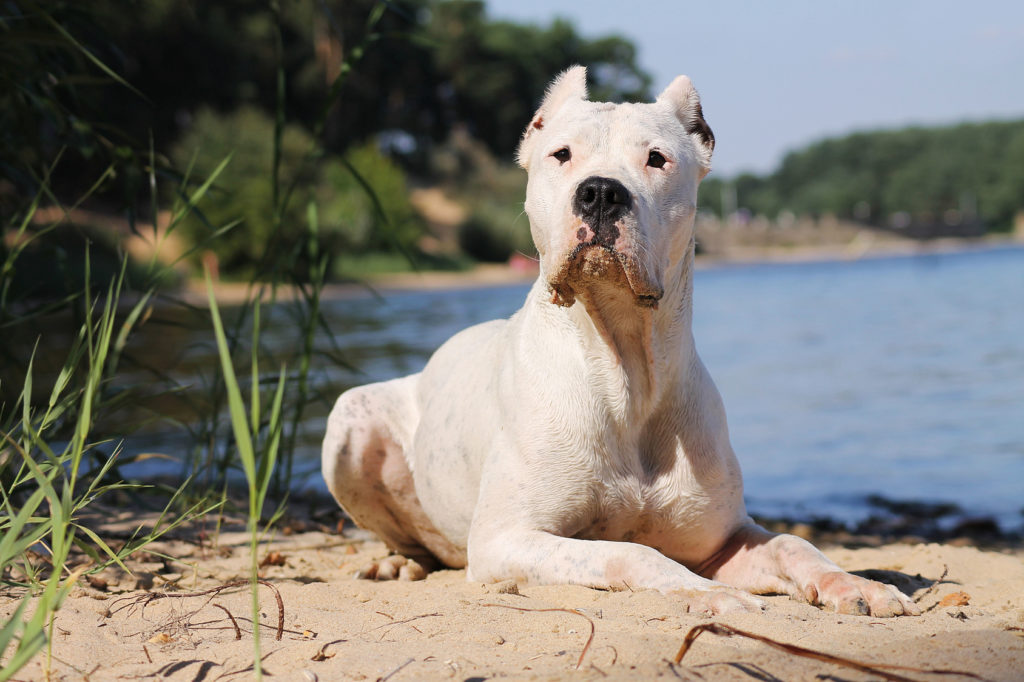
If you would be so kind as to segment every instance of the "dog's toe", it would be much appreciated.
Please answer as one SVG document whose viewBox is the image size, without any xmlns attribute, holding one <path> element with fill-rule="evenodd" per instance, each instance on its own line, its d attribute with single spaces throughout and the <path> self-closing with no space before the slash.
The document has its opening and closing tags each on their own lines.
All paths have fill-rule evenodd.
<svg viewBox="0 0 1024 682">
<path fill-rule="evenodd" d="M 426 569 L 415 560 L 409 559 L 404 565 L 400 567 L 398 579 L 406 581 L 416 581 L 424 579 L 427 574 Z"/>
<path fill-rule="evenodd" d="M 424 579 L 427 573 L 426 569 L 418 562 L 400 555 L 392 555 L 378 561 L 372 562 L 359 569 L 355 575 L 355 579 L 381 580 L 379 581 L 394 580 L 414 581 Z"/>
</svg>

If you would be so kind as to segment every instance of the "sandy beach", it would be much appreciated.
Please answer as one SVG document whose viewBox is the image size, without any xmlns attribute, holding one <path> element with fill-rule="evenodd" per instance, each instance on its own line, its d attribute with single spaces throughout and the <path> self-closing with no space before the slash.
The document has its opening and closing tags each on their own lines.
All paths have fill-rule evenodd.
<svg viewBox="0 0 1024 682">
<path fill-rule="evenodd" d="M 712 616 L 688 612 L 681 600 L 652 591 L 610 592 L 577 587 L 470 583 L 462 570 L 441 570 L 420 582 L 372 582 L 353 578 L 357 568 L 388 553 L 370 534 L 348 526 L 340 533 L 323 523 L 292 521 L 279 525 L 275 536 L 261 546 L 261 637 L 265 673 L 273 680 L 473 680 L 632 679 L 795 680 L 954 679 L 1019 680 L 1024 669 L 1024 552 L 926 543 L 890 544 L 862 549 L 825 544 L 826 553 L 844 568 L 894 583 L 917 600 L 923 616 L 883 619 L 835 614 L 782 597 L 769 597 L 765 613 Z M 238 524 L 226 524 L 219 534 L 211 533 L 209 518 L 205 529 L 190 528 L 134 557 L 131 576 L 114 567 L 80 583 L 55 617 L 50 680 L 208 680 L 252 678 L 252 648 L 248 587 L 223 587 L 245 578 L 248 558 L 247 538 Z M 673 662 L 688 632 L 714 623 L 822 654 L 852 659 L 875 672 L 796 654 L 747 637 L 702 632 L 680 663 Z M 45 679 L 45 651 L 17 674 L 16 680 Z M 0 593 L 0 614 L 6 620 L 16 607 L 17 590 Z M 120 524 L 133 525 L 133 512 L 120 512 Z M 279 611 L 274 592 L 281 596 L 282 629 L 278 638 Z"/>
</svg>

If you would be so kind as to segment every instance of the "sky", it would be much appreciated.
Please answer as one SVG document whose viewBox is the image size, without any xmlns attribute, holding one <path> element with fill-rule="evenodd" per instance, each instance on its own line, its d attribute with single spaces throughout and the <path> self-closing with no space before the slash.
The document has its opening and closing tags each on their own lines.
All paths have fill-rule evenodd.
<svg viewBox="0 0 1024 682">
<path fill-rule="evenodd" d="M 679 0 L 485 0 L 489 17 L 545 25 L 559 16 L 570 20 L 582 36 L 593 38 L 614 33 L 626 36 L 638 47 L 639 65 L 653 76 L 652 92 L 659 93 L 677 74 L 689 74 L 700 94 L 705 116 L 717 139 L 712 172 L 722 178 L 746 171 L 762 173 L 775 169 L 785 153 L 824 138 L 856 131 L 1024 117 L 1024 1 L 870 0 L 803 0 L 686 2 Z"/>
</svg>

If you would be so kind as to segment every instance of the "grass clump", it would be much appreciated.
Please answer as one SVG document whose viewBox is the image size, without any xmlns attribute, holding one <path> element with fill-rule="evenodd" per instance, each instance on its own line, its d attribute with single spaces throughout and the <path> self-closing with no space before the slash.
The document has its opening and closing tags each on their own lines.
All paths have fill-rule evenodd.
<svg viewBox="0 0 1024 682">
<path fill-rule="evenodd" d="M 200 511 L 196 505 L 169 519 L 167 512 L 177 503 L 174 495 L 153 528 L 137 527 L 131 538 L 116 550 L 80 519 L 82 512 L 104 495 L 137 487 L 108 477 L 119 457 L 121 444 L 117 442 L 109 453 L 105 452 L 106 440 L 93 441 L 96 412 L 104 401 L 104 385 L 115 368 L 128 336 L 150 303 L 150 294 L 144 294 L 122 316 L 117 313 L 126 269 L 109 286 L 102 299 L 93 299 L 89 284 L 89 254 L 85 258 L 86 281 L 80 302 L 85 317 L 44 405 L 33 404 L 33 364 L 29 361 L 20 398 L 11 413 L 0 412 L 0 549 L 0 577 L 7 585 L 25 588 L 25 595 L 11 619 L 0 630 L 0 654 L 12 646 L 14 652 L 0 673 L 0 682 L 6 680 L 53 640 L 54 615 L 81 574 L 98 571 L 114 563 L 126 569 L 123 560 Z M 31 594 L 39 595 L 31 618 L 23 622 Z M 47 671 L 51 651 L 47 648 Z"/>
</svg>

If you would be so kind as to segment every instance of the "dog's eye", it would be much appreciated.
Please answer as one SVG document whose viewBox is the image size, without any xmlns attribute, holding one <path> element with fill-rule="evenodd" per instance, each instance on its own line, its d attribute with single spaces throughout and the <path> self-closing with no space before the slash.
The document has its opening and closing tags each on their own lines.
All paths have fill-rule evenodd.
<svg viewBox="0 0 1024 682">
<path fill-rule="evenodd" d="M 660 168 L 664 167 L 667 161 L 665 157 L 659 151 L 650 151 L 647 162 L 647 166 L 655 168 Z"/>
<path fill-rule="evenodd" d="M 554 152 L 552 155 L 561 165 L 570 160 L 572 156 L 570 149 L 568 147 L 564 147 Z"/>
</svg>

